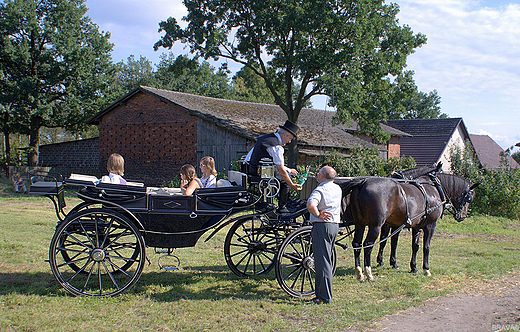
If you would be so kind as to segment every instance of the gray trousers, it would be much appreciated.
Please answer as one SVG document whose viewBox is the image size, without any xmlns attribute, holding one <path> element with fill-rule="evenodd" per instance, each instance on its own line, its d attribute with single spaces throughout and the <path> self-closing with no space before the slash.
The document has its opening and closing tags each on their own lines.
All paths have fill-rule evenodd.
<svg viewBox="0 0 520 332">
<path fill-rule="evenodd" d="M 316 297 L 325 303 L 330 303 L 332 299 L 333 262 L 333 253 L 334 245 L 339 229 L 339 225 L 336 223 L 319 222 L 314 224 L 311 232 L 312 242 L 312 247 L 314 255 L 314 262 L 316 274 L 315 277 L 315 289 Z"/>
</svg>

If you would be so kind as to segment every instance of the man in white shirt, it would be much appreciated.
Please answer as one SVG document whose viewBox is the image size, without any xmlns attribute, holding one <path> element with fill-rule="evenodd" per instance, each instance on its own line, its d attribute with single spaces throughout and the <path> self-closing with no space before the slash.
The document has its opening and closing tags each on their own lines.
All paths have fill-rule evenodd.
<svg viewBox="0 0 520 332">
<path fill-rule="evenodd" d="M 317 179 L 320 184 L 316 187 L 307 200 L 307 208 L 310 213 L 310 221 L 313 226 L 311 233 L 314 258 L 314 262 L 316 274 L 315 279 L 315 292 L 316 296 L 311 302 L 318 304 L 331 302 L 332 298 L 333 258 L 333 253 L 335 242 L 339 229 L 341 207 L 342 191 L 340 187 L 332 181 L 336 176 L 336 172 L 331 166 L 323 166 L 317 174 Z"/>
</svg>

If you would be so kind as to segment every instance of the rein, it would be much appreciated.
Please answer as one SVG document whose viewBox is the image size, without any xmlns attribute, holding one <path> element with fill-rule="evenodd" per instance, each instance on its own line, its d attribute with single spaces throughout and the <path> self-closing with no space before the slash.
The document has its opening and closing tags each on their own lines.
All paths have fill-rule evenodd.
<svg viewBox="0 0 520 332">
<path fill-rule="evenodd" d="M 370 245 L 358 247 L 352 247 L 352 249 L 356 250 L 367 249 L 365 248 L 370 248 L 383 242 L 387 240 L 395 235 L 401 231 L 404 227 L 408 225 L 408 223 L 404 223 L 400 226 L 393 232 L 385 238 L 374 243 Z M 348 249 L 348 247 L 347 246 L 336 242 L 336 244 L 340 246 L 344 249 Z"/>
</svg>

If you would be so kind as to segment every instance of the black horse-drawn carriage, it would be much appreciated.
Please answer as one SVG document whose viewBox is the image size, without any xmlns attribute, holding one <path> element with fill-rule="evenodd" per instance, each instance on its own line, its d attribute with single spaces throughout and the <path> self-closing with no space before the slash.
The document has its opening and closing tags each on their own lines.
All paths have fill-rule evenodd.
<svg viewBox="0 0 520 332">
<path fill-rule="evenodd" d="M 201 236 L 209 230 L 213 230 L 208 239 L 224 227 L 231 224 L 224 243 L 224 252 L 226 263 L 233 272 L 241 277 L 267 273 L 273 268 L 278 250 L 290 232 L 306 223 L 306 209 L 304 203 L 293 207 L 291 214 L 277 214 L 274 205 L 269 202 L 276 194 L 279 186 L 270 165 L 263 165 L 262 177 L 249 177 L 243 173 L 230 171 L 228 186 L 198 190 L 191 196 L 183 196 L 177 188 L 164 188 L 146 187 L 140 183 L 129 182 L 127 186 L 100 182 L 94 177 L 74 174 L 61 182 L 59 178 L 52 181 L 34 183 L 31 187 L 31 194 L 48 197 L 53 201 L 59 221 L 49 247 L 49 260 L 52 272 L 64 289 L 77 296 L 116 296 L 130 289 L 140 278 L 147 258 L 146 249 L 152 248 L 161 253 L 171 254 L 174 248 L 193 247 Z M 64 185 L 79 187 L 76 195 L 83 201 L 65 213 Z"/>
<path fill-rule="evenodd" d="M 275 266 L 277 280 L 284 291 L 295 297 L 314 295 L 314 264 L 310 226 L 307 221 L 308 213 L 304 202 L 295 205 L 290 213 L 278 214 L 270 201 L 280 188 L 272 165 L 262 165 L 261 177 L 251 177 L 239 172 L 229 171 L 230 186 L 198 190 L 191 196 L 183 196 L 173 188 L 147 188 L 137 182 L 124 185 L 99 183 L 96 178 L 85 176 L 72 176 L 63 181 L 37 182 L 31 186 L 31 194 L 49 197 L 53 201 L 59 221 L 50 245 L 49 260 L 52 272 L 63 288 L 75 295 L 100 296 L 115 296 L 127 291 L 137 282 L 144 268 L 147 247 L 160 248 L 169 255 L 174 248 L 193 247 L 205 232 L 213 230 L 208 239 L 227 225 L 231 225 L 225 239 L 224 254 L 227 265 L 237 275 L 243 277 L 267 273 Z M 395 235 L 404 227 L 412 228 L 414 236 L 411 268 L 415 269 L 415 257 L 418 247 L 418 230 L 424 230 L 424 270 L 428 273 L 429 242 L 438 219 L 446 208 L 452 209 L 455 219 L 459 221 L 465 218 L 476 187 L 466 180 L 453 175 L 440 173 L 420 176 L 415 180 L 368 177 L 336 179 L 343 191 L 344 218 L 353 221 L 340 224 L 343 230 L 335 243 L 344 249 L 350 248 L 343 240 L 352 235 L 356 264 L 356 274 L 363 279 L 359 258 L 360 250 L 364 250 L 366 271 L 370 279 L 370 253 L 383 224 L 396 228 Z M 78 197 L 84 201 L 65 214 L 64 185 L 79 186 Z M 363 244 L 361 239 L 367 225 L 369 230 Z M 308 193 L 313 184 L 306 182 Z M 355 223 L 355 230 L 349 227 Z"/>
</svg>

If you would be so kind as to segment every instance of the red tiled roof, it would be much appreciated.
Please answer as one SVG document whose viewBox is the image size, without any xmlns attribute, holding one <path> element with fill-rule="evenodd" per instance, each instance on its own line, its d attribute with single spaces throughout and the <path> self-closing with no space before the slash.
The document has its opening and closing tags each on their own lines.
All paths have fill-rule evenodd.
<svg viewBox="0 0 520 332">
<path fill-rule="evenodd" d="M 492 170 L 496 170 L 500 169 L 501 163 L 500 165 L 501 159 L 500 153 L 503 152 L 502 148 L 490 137 L 486 135 L 480 135 L 470 134 L 470 139 L 474 149 L 481 164 L 485 169 Z M 507 156 L 506 158 L 512 168 L 520 168 L 520 166 L 511 156 Z"/>
</svg>

